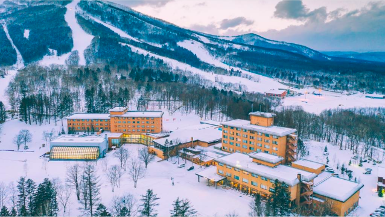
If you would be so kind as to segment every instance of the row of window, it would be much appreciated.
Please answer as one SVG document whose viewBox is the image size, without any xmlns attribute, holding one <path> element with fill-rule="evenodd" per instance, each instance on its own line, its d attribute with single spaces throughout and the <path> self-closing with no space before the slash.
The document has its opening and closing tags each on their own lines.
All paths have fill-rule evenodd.
<svg viewBox="0 0 385 217">
<path fill-rule="evenodd" d="M 255 148 L 253 147 L 249 147 L 249 149 L 246 148 L 245 147 L 243 151 L 232 149 L 234 148 L 229 148 L 225 146 L 222 146 L 223 150 L 231 152 L 233 152 L 247 154 L 251 152 L 254 152 L 255 150 Z M 277 156 L 277 153 L 272 151 L 264 150 L 263 151 L 264 153 L 271 154 Z M 256 152 L 262 152 L 262 149 L 258 149 L 257 147 Z"/>
<path fill-rule="evenodd" d="M 73 125 L 76 126 L 76 125 L 79 126 L 90 126 L 90 125 L 88 122 L 87 124 L 81 123 L 82 124 L 78 123 L 75 123 L 71 124 L 73 123 L 68 123 L 69 126 Z M 99 125 L 100 124 L 96 123 L 92 125 L 99 126 Z M 110 124 L 104 124 L 104 126 L 108 126 Z M 100 125 L 101 126 L 103 126 L 102 122 Z"/>
<path fill-rule="evenodd" d="M 266 190 L 269 188 L 266 185 L 262 184 L 260 184 L 259 187 L 262 189 Z M 249 183 L 253 186 L 258 187 L 258 182 L 252 181 Z M 249 182 L 249 180 L 245 178 L 242 178 L 242 182 L 248 184 Z M 233 175 L 233 178 L 236 180 L 240 181 L 240 177 L 236 175 Z M 226 171 L 226 176 L 228 177 L 232 177 L 232 174 L 227 172 Z M 270 186 L 269 190 L 270 192 L 274 192 L 274 188 L 271 188 Z M 223 175 L 225 173 L 221 170 L 218 170 L 219 173 Z M 261 179 L 267 181 L 267 178 L 261 176 Z M 254 177 L 258 177 L 258 175 L 252 173 L 253 178 Z M 273 180 L 272 182 L 274 182 Z"/>
<path fill-rule="evenodd" d="M 223 135 L 223 139 L 235 140 L 236 141 L 241 141 L 241 139 L 232 137 L 232 136 L 229 137 L 225 135 Z M 256 143 L 253 141 L 246 140 L 242 140 L 242 142 L 247 144 L 248 143 L 249 143 L 253 145 Z M 272 144 L 277 145 L 278 145 L 278 142 L 276 141 L 272 141 Z M 266 143 L 270 143 L 270 140 L 265 139 L 264 142 Z M 257 141 L 261 141 L 262 143 L 262 139 L 260 138 L 258 138 Z M 260 145 L 262 144 L 258 143 L 256 144 L 260 144 Z"/>
<path fill-rule="evenodd" d="M 132 122 L 130 121 L 116 121 L 118 122 L 115 121 L 114 123 L 125 123 L 123 124 L 127 123 L 129 124 Z M 133 124 L 137 123 L 140 124 L 140 123 L 145 124 L 145 123 L 143 120 L 142 122 L 138 121 L 132 121 Z M 150 122 L 148 121 L 146 121 L 146 124 L 150 124 Z M 151 124 L 154 124 L 156 122 L 152 121 Z"/>
<path fill-rule="evenodd" d="M 149 119 L 153 120 L 154 120 L 153 116 L 152 118 L 147 117 L 147 118 L 142 117 L 144 118 L 136 117 L 137 118 L 133 117 L 113 117 L 113 119 L 126 120 L 136 120 L 134 119 L 139 120 L 151 120 Z"/>
<path fill-rule="evenodd" d="M 229 127 L 226 125 L 224 125 L 223 128 L 225 128 L 223 131 L 223 133 L 228 133 L 230 132 L 227 130 L 225 130 L 227 128 L 234 129 L 238 131 L 242 131 L 246 133 L 249 132 L 251 134 L 256 134 L 260 136 L 264 135 L 266 137 L 270 137 L 270 134 L 264 133 L 259 132 L 245 129 L 230 127 Z M 275 135 L 273 135 L 271 136 L 275 139 L 278 139 L 279 137 Z M 248 135 L 244 134 L 242 136 L 246 138 L 248 137 Z M 235 135 L 239 136 L 242 134 L 236 133 L 235 134 Z M 229 133 L 233 134 L 233 132 L 231 132 Z M 249 136 L 251 137 L 252 137 L 254 136 Z"/>
<path fill-rule="evenodd" d="M 126 128 L 128 127 L 129 128 L 133 127 L 132 128 L 138 127 L 136 128 L 147 128 L 145 127 L 149 128 L 152 127 L 150 128 L 154 128 L 154 125 L 136 125 L 138 126 L 132 125 L 133 126 L 129 125 L 115 125 L 115 128 L 123 128 L 121 127 Z"/>
<path fill-rule="evenodd" d="M 85 122 L 84 121 L 88 122 L 92 121 L 90 122 L 106 122 L 110 121 L 107 119 L 103 120 L 99 119 L 70 119 L 67 121 L 71 122 L 72 121 L 76 122 L 75 121 L 79 122 L 81 121 Z"/>
</svg>

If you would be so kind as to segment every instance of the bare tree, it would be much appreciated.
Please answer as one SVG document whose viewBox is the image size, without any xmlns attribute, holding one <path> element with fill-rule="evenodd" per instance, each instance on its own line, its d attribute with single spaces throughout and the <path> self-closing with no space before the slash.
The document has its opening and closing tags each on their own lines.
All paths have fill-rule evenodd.
<svg viewBox="0 0 385 217">
<path fill-rule="evenodd" d="M 80 200 L 80 187 L 81 173 L 81 169 L 79 165 L 78 164 L 74 164 L 74 165 L 68 168 L 67 171 L 67 176 L 66 181 L 68 184 L 69 185 L 75 188 L 77 199 L 78 200 Z"/>
<path fill-rule="evenodd" d="M 122 174 L 121 170 L 118 165 L 114 165 L 110 167 L 109 167 L 106 173 L 106 175 L 110 183 L 112 188 L 112 192 L 114 192 L 114 187 L 116 186 L 117 188 L 120 181 L 120 177 L 121 179 Z"/>
<path fill-rule="evenodd" d="M 145 169 L 139 160 L 135 159 L 137 160 L 131 160 L 129 167 L 129 169 L 128 173 L 130 177 L 130 178 L 134 183 L 134 188 L 136 188 L 138 180 L 144 177 L 145 173 Z"/>
<path fill-rule="evenodd" d="M 32 135 L 29 130 L 24 130 L 26 129 L 22 130 L 19 133 L 19 134 L 21 137 L 24 144 L 24 149 L 28 148 L 27 147 L 27 143 L 31 142 L 32 140 Z"/>
<path fill-rule="evenodd" d="M 128 150 L 123 147 L 119 148 L 114 154 L 114 157 L 118 158 L 118 159 L 120 163 L 120 167 L 125 171 L 126 171 L 126 167 L 129 156 L 129 154 Z"/>
<path fill-rule="evenodd" d="M 108 168 L 108 158 L 104 158 L 102 159 L 101 160 L 102 168 L 104 172 L 106 172 Z"/>
<path fill-rule="evenodd" d="M 81 202 L 83 205 L 82 211 L 83 210 L 85 215 L 92 216 L 95 214 L 96 208 L 99 205 L 100 201 L 100 189 L 99 178 L 97 175 L 97 171 L 94 165 L 87 162 L 84 166 L 82 175 L 81 176 L 81 191 L 82 195 Z"/>
<path fill-rule="evenodd" d="M 11 182 L 8 187 L 8 194 L 10 202 L 11 202 L 12 208 L 16 208 L 17 204 L 18 194 L 18 192 L 13 182 Z"/>
<path fill-rule="evenodd" d="M 148 147 L 144 147 L 144 148 L 139 149 L 138 154 L 139 159 L 144 163 L 146 170 L 148 165 L 148 164 L 154 160 L 155 159 L 155 155 L 149 152 L 149 148 Z"/>
<path fill-rule="evenodd" d="M 133 195 L 129 194 L 127 194 L 120 197 L 117 197 L 115 196 L 112 201 L 112 212 L 114 216 L 135 216 L 135 215 L 137 211 L 135 208 L 135 206 L 137 202 Z"/>
<path fill-rule="evenodd" d="M 62 207 L 63 211 L 63 216 L 65 216 L 67 208 L 69 204 L 69 200 L 72 194 L 71 187 L 67 184 L 63 184 L 59 186 L 58 187 L 56 191 L 57 191 L 57 197 L 58 201 Z"/>
<path fill-rule="evenodd" d="M 17 150 L 19 150 L 21 145 L 24 143 L 22 136 L 19 134 L 15 136 L 13 140 L 13 143 L 17 145 Z"/>
<path fill-rule="evenodd" d="M 7 202 L 9 191 L 7 187 L 4 182 L 1 182 L 0 185 L 0 207 L 6 206 L 5 205 L 6 200 Z"/>
</svg>

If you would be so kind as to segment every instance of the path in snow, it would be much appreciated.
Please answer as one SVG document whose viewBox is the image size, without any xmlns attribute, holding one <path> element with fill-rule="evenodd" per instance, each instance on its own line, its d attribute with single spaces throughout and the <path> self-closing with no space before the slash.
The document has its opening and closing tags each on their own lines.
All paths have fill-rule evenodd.
<svg viewBox="0 0 385 217">
<path fill-rule="evenodd" d="M 79 54 L 79 59 L 80 57 L 79 64 L 82 65 L 86 65 L 86 63 L 84 55 L 84 50 L 90 45 L 92 40 L 95 37 L 85 32 L 77 22 L 75 15 L 76 13 L 76 7 L 80 0 L 73 0 L 71 3 L 66 6 L 67 10 L 66 14 L 65 15 L 65 20 L 71 29 L 72 31 L 73 42 L 74 44 L 72 51 L 78 50 Z"/>
<path fill-rule="evenodd" d="M 3 28 L 9 41 L 10 41 L 12 46 L 15 50 L 17 55 L 17 60 L 16 64 L 13 65 L 12 68 L 20 69 L 24 67 L 24 62 L 22 57 L 19 51 L 15 45 L 14 44 L 12 39 L 9 34 L 6 24 L 7 23 L 2 23 Z"/>
</svg>

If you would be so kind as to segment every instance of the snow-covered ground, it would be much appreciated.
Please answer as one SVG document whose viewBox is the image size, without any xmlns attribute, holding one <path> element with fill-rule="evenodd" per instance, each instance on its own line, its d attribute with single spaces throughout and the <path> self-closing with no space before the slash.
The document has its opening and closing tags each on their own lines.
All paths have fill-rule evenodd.
<svg viewBox="0 0 385 217">
<path fill-rule="evenodd" d="M 158 210 L 160 216 L 168 216 L 172 207 L 172 203 L 177 197 L 189 199 L 200 216 L 223 216 L 230 212 L 236 211 L 241 216 L 246 216 L 248 211 L 248 205 L 251 197 L 244 195 L 237 191 L 224 189 L 220 188 L 216 189 L 212 186 L 207 186 L 207 182 L 201 179 L 198 183 L 195 173 L 203 169 L 196 165 L 194 171 L 187 171 L 186 168 L 177 168 L 178 164 L 167 161 L 158 162 L 158 158 L 149 165 L 144 178 L 139 180 L 137 189 L 133 188 L 133 183 L 126 173 L 122 178 L 121 188 L 116 189 L 113 194 L 104 171 L 102 161 L 106 161 L 109 166 L 118 164 L 118 160 L 113 157 L 113 152 L 110 152 L 105 159 L 97 161 L 97 165 L 101 187 L 102 203 L 110 207 L 113 196 L 117 196 L 129 193 L 133 195 L 139 201 L 140 195 L 144 194 L 147 189 L 153 189 L 156 194 L 160 197 Z M 0 139 L 0 165 L 1 174 L 0 182 L 8 183 L 12 181 L 14 182 L 22 176 L 26 176 L 34 180 L 39 183 L 46 177 L 51 179 L 58 178 L 64 182 L 66 175 L 66 168 L 76 163 L 82 164 L 82 162 L 58 161 L 47 161 L 39 157 L 49 150 L 49 146 L 45 141 L 43 137 L 43 131 L 50 131 L 53 129 L 58 132 L 61 128 L 61 122 L 57 122 L 57 126 L 53 124 L 38 126 L 34 125 L 30 126 L 23 123 L 17 120 L 12 120 L 4 124 Z M 165 130 L 175 130 L 179 128 L 199 124 L 200 117 L 192 114 L 184 115 L 176 111 L 172 116 L 166 112 L 164 118 L 164 126 Z M 29 129 L 33 135 L 33 141 L 28 144 L 30 152 L 3 151 L 6 150 L 15 150 L 16 146 L 12 142 L 13 137 L 17 134 L 20 129 Z M 70 210 L 67 214 L 70 216 L 77 216 L 81 214 L 79 210 L 80 205 L 73 194 L 71 199 Z M 131 159 L 136 158 L 137 150 L 145 146 L 128 144 L 124 146 L 129 149 Z M 171 180 L 172 176 L 176 182 L 173 187 Z M 192 162 L 187 162 L 187 166 L 191 166 Z M 44 148 L 41 144 L 47 144 Z"/>
<path fill-rule="evenodd" d="M 75 16 L 76 12 L 76 7 L 80 0 L 73 0 L 71 3 L 66 6 L 67 10 L 65 15 L 65 19 L 72 31 L 74 46 L 72 50 L 73 51 L 77 50 L 79 53 L 79 64 L 81 65 L 85 65 L 86 63 L 85 59 L 84 54 L 85 49 L 90 45 L 92 40 L 95 37 L 85 32 L 77 22 L 77 20 Z"/>
<path fill-rule="evenodd" d="M 378 167 L 385 167 L 385 163 L 375 165 L 375 166 L 371 163 L 363 163 L 363 167 L 359 167 L 357 162 L 353 160 L 351 165 L 349 166 L 349 161 L 353 156 L 352 152 L 348 150 L 339 150 L 339 146 L 334 146 L 327 143 L 311 141 L 307 141 L 307 143 L 310 155 L 304 158 L 326 164 L 326 157 L 323 153 L 326 145 L 328 150 L 329 156 L 329 166 L 333 168 L 336 173 L 339 173 L 340 177 L 348 179 L 348 175 L 341 175 L 341 171 L 336 169 L 338 164 L 340 169 L 343 163 L 346 168 L 353 171 L 353 176 L 352 180 L 354 181 L 356 176 L 358 182 L 363 183 L 364 185 L 360 192 L 360 196 L 359 207 L 350 214 L 350 216 L 369 216 L 373 211 L 381 205 L 385 205 L 385 197 L 382 198 L 378 197 L 376 190 L 377 182 L 377 171 Z M 379 151 L 379 153 L 375 157 L 375 159 L 383 161 L 385 160 L 385 156 L 383 151 Z M 365 172 L 365 168 L 369 168 L 373 169 L 372 174 L 362 174 Z"/>
<path fill-rule="evenodd" d="M 385 107 L 385 99 L 375 99 L 365 98 L 366 94 L 360 93 L 349 95 L 341 93 L 337 93 L 328 91 L 319 90 L 312 88 L 305 88 L 307 89 L 294 90 L 301 93 L 304 95 L 291 97 L 286 97 L 283 101 L 283 106 L 302 106 L 305 111 L 313 113 L 318 114 L 327 109 L 333 109 L 338 108 L 345 109 L 359 107 Z M 313 92 L 322 94 L 322 96 L 318 96 L 313 94 Z"/>
<path fill-rule="evenodd" d="M 10 107 L 7 95 L 6 96 L 6 91 L 8 87 L 8 85 L 15 75 L 16 75 L 17 71 L 15 70 L 9 70 L 8 73 L 9 74 L 4 77 L 6 78 L 0 78 L 0 101 L 2 101 L 7 109 L 11 108 Z"/>
<path fill-rule="evenodd" d="M 15 45 L 14 44 L 12 39 L 9 34 L 8 29 L 5 23 L 1 23 L 4 30 L 8 39 L 10 42 L 12 46 L 15 50 L 17 55 L 17 61 L 12 68 L 20 69 L 24 67 L 24 62 L 22 57 L 19 51 Z"/>
<path fill-rule="evenodd" d="M 29 39 L 30 31 L 31 30 L 25 29 L 24 32 L 24 37 L 27 39 Z"/>
</svg>

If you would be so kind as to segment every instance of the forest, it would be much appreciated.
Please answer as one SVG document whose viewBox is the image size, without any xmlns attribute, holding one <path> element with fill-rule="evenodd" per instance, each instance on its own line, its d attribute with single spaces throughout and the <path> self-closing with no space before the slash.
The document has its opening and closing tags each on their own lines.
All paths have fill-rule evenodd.
<svg viewBox="0 0 385 217">
<path fill-rule="evenodd" d="M 57 51 L 57 55 L 61 55 L 70 52 L 73 46 L 72 32 L 64 19 L 64 15 L 66 11 L 66 8 L 58 5 L 53 4 L 51 5 L 41 5 L 27 8 L 20 10 L 8 15 L 5 15 L 1 18 L 7 19 L 7 26 L 11 37 L 16 47 L 17 47 L 21 54 L 25 63 L 29 63 L 40 60 L 51 51 L 49 49 Z M 29 30 L 29 38 L 24 37 L 24 30 Z M 34 16 L 30 16 L 30 14 L 34 14 Z"/>
</svg>

